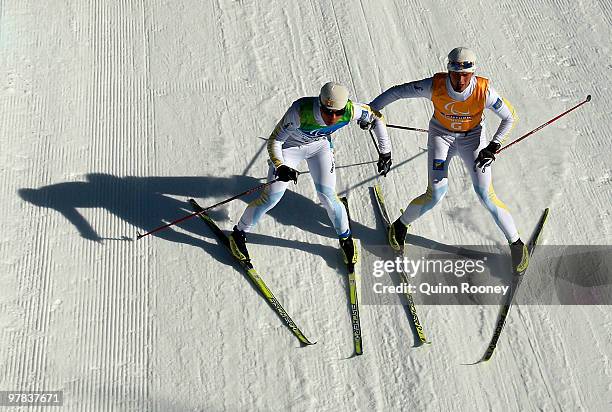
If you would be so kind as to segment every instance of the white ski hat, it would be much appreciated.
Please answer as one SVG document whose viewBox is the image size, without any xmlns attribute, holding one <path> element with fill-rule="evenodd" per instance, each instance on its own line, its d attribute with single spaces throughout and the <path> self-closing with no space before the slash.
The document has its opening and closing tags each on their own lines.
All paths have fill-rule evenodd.
<svg viewBox="0 0 612 412">
<path fill-rule="evenodd" d="M 457 47 L 452 50 L 448 55 L 448 61 L 447 68 L 449 72 L 460 72 L 473 73 L 476 68 L 476 58 L 475 54 L 472 50 L 465 47 Z"/>
<path fill-rule="evenodd" d="M 327 82 L 321 89 L 319 98 L 321 104 L 329 109 L 335 110 L 339 110 L 343 109 L 347 105 L 349 92 L 346 87 L 340 84 L 333 82 Z"/>
</svg>

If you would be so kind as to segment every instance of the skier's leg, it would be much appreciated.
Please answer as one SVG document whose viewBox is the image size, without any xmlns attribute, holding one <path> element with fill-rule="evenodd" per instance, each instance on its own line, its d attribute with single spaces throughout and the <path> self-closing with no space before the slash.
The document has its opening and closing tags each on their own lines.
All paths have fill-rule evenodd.
<svg viewBox="0 0 612 412">
<path fill-rule="evenodd" d="M 487 167 L 484 171 L 480 168 L 474 169 L 474 161 L 478 155 L 479 151 L 484 148 L 487 144 L 484 128 L 472 131 L 471 133 L 463 139 L 457 141 L 459 154 L 463 160 L 470 173 L 474 189 L 481 203 L 485 206 L 492 216 L 498 226 L 503 232 L 509 243 L 513 243 L 519 239 L 519 235 L 512 216 L 508 208 L 497 196 L 493 188 L 492 179 L 491 166 Z"/>
<path fill-rule="evenodd" d="M 329 218 L 336 232 L 339 237 L 348 237 L 350 233 L 347 214 L 344 206 L 339 199 L 336 193 L 336 180 L 334 154 L 327 141 L 323 140 L 310 145 L 317 145 L 317 147 L 313 146 L 311 155 L 307 160 L 309 170 L 313 180 L 318 197 L 327 212 Z"/>
<path fill-rule="evenodd" d="M 400 218 L 401 222 L 408 225 L 430 210 L 443 198 L 447 191 L 448 185 L 448 170 L 449 164 L 455 150 L 450 150 L 454 140 L 449 136 L 440 135 L 430 133 L 428 141 L 428 185 L 425 193 L 412 200 Z"/>
<path fill-rule="evenodd" d="M 264 214 L 270 210 L 279 202 L 288 186 L 288 182 L 282 182 L 278 181 L 266 187 L 258 198 L 249 203 L 229 238 L 232 253 L 237 259 L 246 260 L 250 259 L 246 245 L 246 233 L 250 232 L 258 222 Z M 297 147 L 283 150 L 284 164 L 295 169 L 304 157 L 304 151 Z M 270 165 L 268 173 L 267 180 L 271 181 L 275 178 L 274 174 L 275 170 L 274 166 Z"/>
<path fill-rule="evenodd" d="M 529 256 L 527 248 L 521 240 L 513 218 L 508 208 L 497 196 L 494 190 L 492 182 L 492 166 L 487 167 L 484 171 L 480 168 L 474 169 L 474 161 L 478 155 L 479 151 L 487 145 L 485 129 L 484 127 L 480 130 L 475 130 L 473 135 L 469 135 L 458 148 L 461 156 L 470 172 L 474 189 L 481 202 L 490 212 L 499 228 L 501 229 L 510 245 L 512 261 L 512 266 L 515 273 L 519 274 L 524 273 L 528 266 L 529 262 Z"/>
<path fill-rule="evenodd" d="M 455 152 L 454 141 L 454 137 L 444 134 L 444 130 L 440 130 L 430 123 L 430 130 L 428 140 L 428 185 L 425 193 L 412 200 L 402 215 L 392 225 L 389 230 L 388 237 L 389 242 L 392 248 L 399 251 L 403 249 L 404 242 L 407 232 L 407 228 L 410 224 L 435 206 L 444 196 L 447 191 L 448 185 L 448 169 L 450 161 Z"/>
<path fill-rule="evenodd" d="M 278 181 L 268 186 L 263 190 L 258 198 L 249 203 L 242 215 L 237 225 L 238 229 L 245 232 L 250 232 L 256 225 L 263 215 L 273 208 L 280 200 L 288 186 L 288 182 L 282 182 Z M 275 178 L 274 174 L 275 170 L 274 166 L 270 164 L 267 180 L 270 181 Z M 294 168 L 297 166 L 284 163 L 291 167 Z"/>
<path fill-rule="evenodd" d="M 347 212 L 344 206 L 337 196 L 335 187 L 336 183 L 335 164 L 333 152 L 328 141 L 320 141 L 311 145 L 312 151 L 310 155 L 307 159 L 308 165 L 319 199 L 325 208 L 330 219 L 339 238 L 341 249 L 344 255 L 345 263 L 356 263 L 358 258 L 356 246 L 350 231 Z"/>
<path fill-rule="evenodd" d="M 237 225 L 238 229 L 247 233 L 251 231 L 265 213 L 272 209 L 280 200 L 288 186 L 289 182 L 284 182 L 278 181 L 266 187 L 258 198 L 250 202 L 248 206 L 243 213 Z M 283 149 L 284 164 L 292 168 L 297 168 L 300 162 L 305 159 L 307 152 L 304 147 L 292 147 L 287 149 Z M 270 163 L 267 180 L 271 181 L 275 179 L 275 167 Z"/>
</svg>

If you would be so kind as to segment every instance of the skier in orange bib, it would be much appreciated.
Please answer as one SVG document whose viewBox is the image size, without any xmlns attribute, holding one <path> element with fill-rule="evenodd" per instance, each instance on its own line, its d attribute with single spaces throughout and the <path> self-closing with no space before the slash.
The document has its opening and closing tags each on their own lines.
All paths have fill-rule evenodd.
<svg viewBox="0 0 612 412">
<path fill-rule="evenodd" d="M 409 98 L 426 98 L 432 100 L 434 112 L 429 124 L 428 149 L 428 185 L 425 193 L 412 200 L 402 215 L 390 227 L 388 235 L 391 247 L 396 250 L 403 250 L 407 229 L 411 223 L 430 210 L 441 200 L 447 191 L 449 161 L 457 154 L 461 157 L 470 172 L 473 187 L 481 202 L 489 211 L 510 244 L 513 266 L 516 271 L 523 271 L 528 265 L 527 249 L 521 240 L 509 209 L 496 195 L 492 185 L 491 164 L 496 159 L 494 155 L 508 135 L 516 119 L 514 108 L 491 87 L 487 78 L 475 76 L 476 60 L 474 52 L 466 47 L 457 47 L 448 54 L 447 73 L 437 73 L 432 77 L 392 87 L 374 99 L 369 105 L 378 112 L 395 100 Z M 491 141 L 487 142 L 484 121 L 484 109 L 489 109 L 501 118 L 501 122 Z"/>
</svg>

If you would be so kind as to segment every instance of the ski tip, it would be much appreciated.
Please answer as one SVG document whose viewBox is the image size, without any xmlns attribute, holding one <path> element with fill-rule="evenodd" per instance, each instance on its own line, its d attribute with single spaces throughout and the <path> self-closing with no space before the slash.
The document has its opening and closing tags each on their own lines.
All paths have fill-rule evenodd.
<svg viewBox="0 0 612 412">
<path fill-rule="evenodd" d="M 136 232 L 136 240 L 138 240 L 142 238 L 144 236 L 138 232 Z"/>
<path fill-rule="evenodd" d="M 193 198 L 189 198 L 188 201 L 188 202 L 196 212 L 201 212 L 204 214 L 206 213 L 202 210 L 204 210 Z"/>
<path fill-rule="evenodd" d="M 418 339 L 419 340 L 415 342 L 412 347 L 414 348 L 418 348 L 432 344 L 432 342 L 428 340 L 423 340 L 419 337 L 417 337 Z"/>
<path fill-rule="evenodd" d="M 463 363 L 460 365 L 470 366 L 477 365 L 483 363 L 487 363 L 491 358 L 491 356 L 484 355 L 483 357 L 476 361 L 471 363 Z"/>
</svg>

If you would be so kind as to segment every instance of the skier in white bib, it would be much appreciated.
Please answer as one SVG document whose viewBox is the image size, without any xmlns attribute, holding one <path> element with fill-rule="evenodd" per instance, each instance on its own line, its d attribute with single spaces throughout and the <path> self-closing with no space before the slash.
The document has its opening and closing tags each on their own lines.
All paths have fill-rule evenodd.
<svg viewBox="0 0 612 412">
<path fill-rule="evenodd" d="M 301 98 L 294 102 L 276 126 L 268 140 L 267 147 L 271 163 L 267 180 L 280 179 L 266 188 L 259 197 L 248 205 L 230 236 L 230 245 L 233 255 L 240 260 L 250 260 L 246 244 L 246 233 L 252 230 L 262 216 L 279 202 L 288 186 L 289 181 L 297 182 L 298 174 L 296 169 L 301 161 L 306 160 L 320 201 L 324 206 L 338 236 L 346 263 L 357 261 L 357 250 L 350 230 L 346 209 L 337 196 L 335 188 L 336 181 L 334 157 L 331 141 L 332 133 L 354 121 L 371 123 L 379 145 L 380 155 L 377 165 L 379 173 L 386 176 L 391 166 L 391 146 L 383 116 L 366 105 L 350 101 L 347 88 L 337 83 L 329 82 L 322 87 L 319 96 Z"/>
<path fill-rule="evenodd" d="M 445 195 L 448 185 L 448 168 L 452 157 L 458 154 L 468 168 L 474 189 L 480 201 L 488 210 L 510 244 L 513 266 L 518 273 L 524 271 L 529 263 L 527 249 L 521 240 L 508 207 L 496 196 L 492 183 L 491 164 L 496 159 L 494 155 L 510 132 L 516 119 L 513 107 L 490 86 L 488 79 L 475 75 L 476 59 L 473 51 L 464 47 L 457 47 L 448 54 L 447 73 L 437 73 L 432 77 L 392 87 L 374 99 L 369 105 L 377 112 L 398 99 L 415 98 L 431 99 L 434 107 L 434 112 L 429 124 L 428 147 L 428 185 L 425 193 L 412 200 L 402 215 L 391 226 L 388 234 L 390 246 L 398 251 L 403 250 L 407 229 L 413 222 L 436 205 Z M 483 109 L 488 109 L 501 118 L 501 122 L 491 141 L 487 143 L 484 121 Z"/>
</svg>

